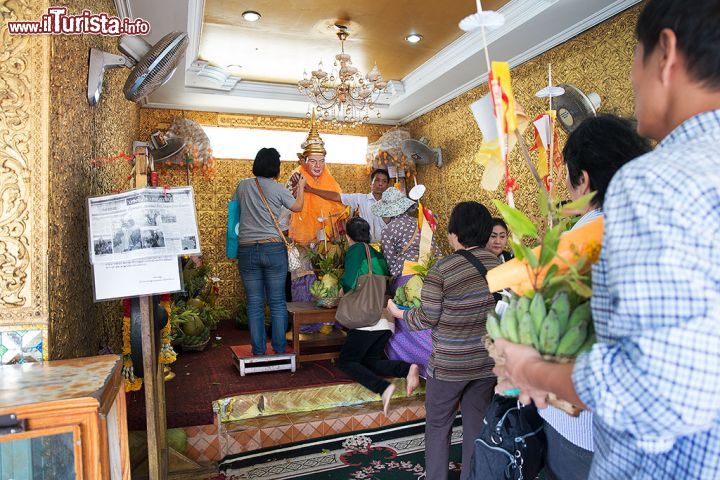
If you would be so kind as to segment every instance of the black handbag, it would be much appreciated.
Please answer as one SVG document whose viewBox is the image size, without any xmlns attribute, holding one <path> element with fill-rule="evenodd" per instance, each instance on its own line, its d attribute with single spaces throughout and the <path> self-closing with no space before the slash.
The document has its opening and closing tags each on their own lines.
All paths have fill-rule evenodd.
<svg viewBox="0 0 720 480">
<path fill-rule="evenodd" d="M 516 398 L 495 395 L 483 420 L 483 427 L 475 442 L 470 479 L 482 480 L 534 480 L 544 466 L 546 442 L 542 419 L 539 415 L 534 404 L 520 406 Z"/>
</svg>

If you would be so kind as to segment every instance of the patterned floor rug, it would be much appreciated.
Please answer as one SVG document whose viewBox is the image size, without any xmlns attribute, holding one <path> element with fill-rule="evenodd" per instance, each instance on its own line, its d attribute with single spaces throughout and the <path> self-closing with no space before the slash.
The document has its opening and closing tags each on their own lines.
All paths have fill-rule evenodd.
<svg viewBox="0 0 720 480">
<path fill-rule="evenodd" d="M 226 458 L 219 465 L 227 480 L 266 479 L 270 480 L 289 479 L 313 480 L 318 479 L 379 479 L 425 479 L 425 465 L 424 422 L 413 422 L 360 432 L 355 432 L 351 435 L 330 437 L 241 454 Z M 458 479 L 460 474 L 462 427 L 457 424 L 452 430 L 449 479 Z"/>
</svg>

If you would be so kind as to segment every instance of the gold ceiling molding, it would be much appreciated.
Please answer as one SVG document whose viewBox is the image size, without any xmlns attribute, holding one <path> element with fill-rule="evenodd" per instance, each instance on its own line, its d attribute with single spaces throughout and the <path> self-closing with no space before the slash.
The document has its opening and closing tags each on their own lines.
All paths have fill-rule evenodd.
<svg viewBox="0 0 720 480">
<path fill-rule="evenodd" d="M 183 110 L 141 108 L 140 113 L 140 126 L 139 139 L 147 139 L 154 130 L 167 130 L 175 117 L 187 118 L 205 126 L 210 126 L 234 128 L 252 128 L 272 130 L 297 131 L 309 131 L 309 120 L 302 118 L 283 117 L 264 115 L 236 114 Z M 343 134 L 361 136 L 367 136 L 370 143 L 375 141 L 392 127 L 386 125 L 366 124 L 353 128 L 344 128 L 326 123 L 319 123 L 319 133 Z"/>
<path fill-rule="evenodd" d="M 235 114 L 218 114 L 216 125 L 222 127 L 249 128 L 259 128 L 275 130 L 296 131 L 305 131 L 309 130 L 310 124 L 309 120 L 305 118 L 297 118 L 255 115 Z M 366 124 L 361 125 L 354 128 L 344 127 L 330 123 L 320 122 L 318 126 L 321 133 L 339 134 L 361 136 L 367 136 L 370 140 L 378 138 L 391 127 L 382 125 Z"/>
<path fill-rule="evenodd" d="M 11 36 L 4 25 L 0 30 L 0 96 L 3 100 L 0 112 L 0 325 L 18 326 L 48 322 L 47 274 L 47 216 L 48 186 L 46 173 L 48 168 L 48 116 L 50 39 L 45 36 Z M 20 0 L 12 3 L 2 2 L 4 23 L 10 20 L 30 20 L 40 18 L 49 5 L 45 0 Z"/>
</svg>

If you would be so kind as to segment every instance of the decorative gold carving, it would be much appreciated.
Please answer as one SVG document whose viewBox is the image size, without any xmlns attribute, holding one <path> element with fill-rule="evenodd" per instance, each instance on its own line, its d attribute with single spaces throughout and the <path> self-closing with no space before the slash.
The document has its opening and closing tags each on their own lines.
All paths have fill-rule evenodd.
<svg viewBox="0 0 720 480">
<path fill-rule="evenodd" d="M 632 116 L 632 94 L 629 78 L 633 50 L 635 43 L 634 30 L 641 4 L 607 21 L 531 61 L 512 70 L 513 92 L 531 120 L 547 108 L 547 102 L 534 97 L 534 93 L 547 85 L 547 63 L 552 63 L 554 82 L 574 84 L 586 92 L 598 92 L 602 99 L 601 111 L 614 113 L 628 117 Z M 418 180 L 429 188 L 424 201 L 441 218 L 437 237 L 447 250 L 446 231 L 447 221 L 454 205 L 462 201 L 473 200 L 481 202 L 497 215 L 496 210 L 492 204 L 493 199 L 505 200 L 502 186 L 496 192 L 487 192 L 480 188 L 482 168 L 473 160 L 483 138 L 468 106 L 487 92 L 487 86 L 483 85 L 468 92 L 409 123 L 407 127 L 415 138 L 427 136 L 432 146 L 442 146 L 445 165 L 440 169 L 434 166 L 419 167 Z M 540 214 L 536 198 L 536 187 L 528 168 L 516 148 L 510 159 L 511 175 L 518 180 L 519 188 L 514 195 L 516 206 L 538 222 Z M 563 167 L 556 177 L 559 198 L 566 198 L 565 173 Z M 533 144 L 532 132 L 530 127 L 525 136 L 529 146 Z M 567 138 L 559 126 L 561 149 Z"/>
<path fill-rule="evenodd" d="M 227 203 L 239 181 L 251 177 L 252 161 L 248 159 L 218 159 L 216 172 L 210 182 L 198 174 L 191 174 L 191 184 L 195 190 L 197 214 L 204 259 L 212 264 L 215 270 L 214 275 L 221 279 L 219 303 L 233 311 L 244 296 L 235 261 L 225 258 L 225 233 L 227 217 Z M 308 120 L 292 118 L 170 110 L 140 109 L 140 139 L 146 139 L 154 130 L 168 128 L 175 116 L 185 116 L 203 125 L 245 128 L 256 128 L 307 131 L 309 127 Z M 370 190 L 365 166 L 331 164 L 329 168 L 345 192 L 362 192 Z M 374 125 L 363 125 L 354 129 L 334 130 L 325 130 L 326 124 L 320 124 L 320 133 L 349 133 L 368 136 L 370 143 L 378 139 L 389 127 Z M 186 184 L 186 174 L 183 168 L 173 167 L 160 170 L 160 183 L 176 186 Z M 285 180 L 297 165 L 295 162 L 282 162 L 280 178 Z"/>
<path fill-rule="evenodd" d="M 38 0 L 21 0 L 9 3 L 3 2 L 0 12 L 3 22 L 0 32 L 0 325 L 25 330 L 29 324 L 44 324 L 47 320 L 48 308 L 46 271 L 47 233 L 47 136 L 40 133 L 48 130 L 48 80 L 49 40 L 43 36 L 31 37 L 10 35 L 5 24 L 12 20 L 37 19 L 47 9 L 47 2 Z"/>
</svg>

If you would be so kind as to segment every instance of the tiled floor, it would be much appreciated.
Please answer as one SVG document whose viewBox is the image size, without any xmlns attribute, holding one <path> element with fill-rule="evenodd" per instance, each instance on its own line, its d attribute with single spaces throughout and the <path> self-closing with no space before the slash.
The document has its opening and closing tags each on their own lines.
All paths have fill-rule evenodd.
<svg viewBox="0 0 720 480">
<path fill-rule="evenodd" d="M 200 462 L 217 461 L 226 455 L 238 453 L 326 436 L 373 428 L 425 418 L 424 396 L 394 400 L 388 417 L 383 414 L 380 402 L 374 402 L 361 405 L 299 413 L 285 414 L 222 424 L 222 434 L 218 435 L 216 424 L 199 427 L 190 427 L 185 429 L 188 436 L 188 448 L 186 455 L 190 458 Z"/>
</svg>

